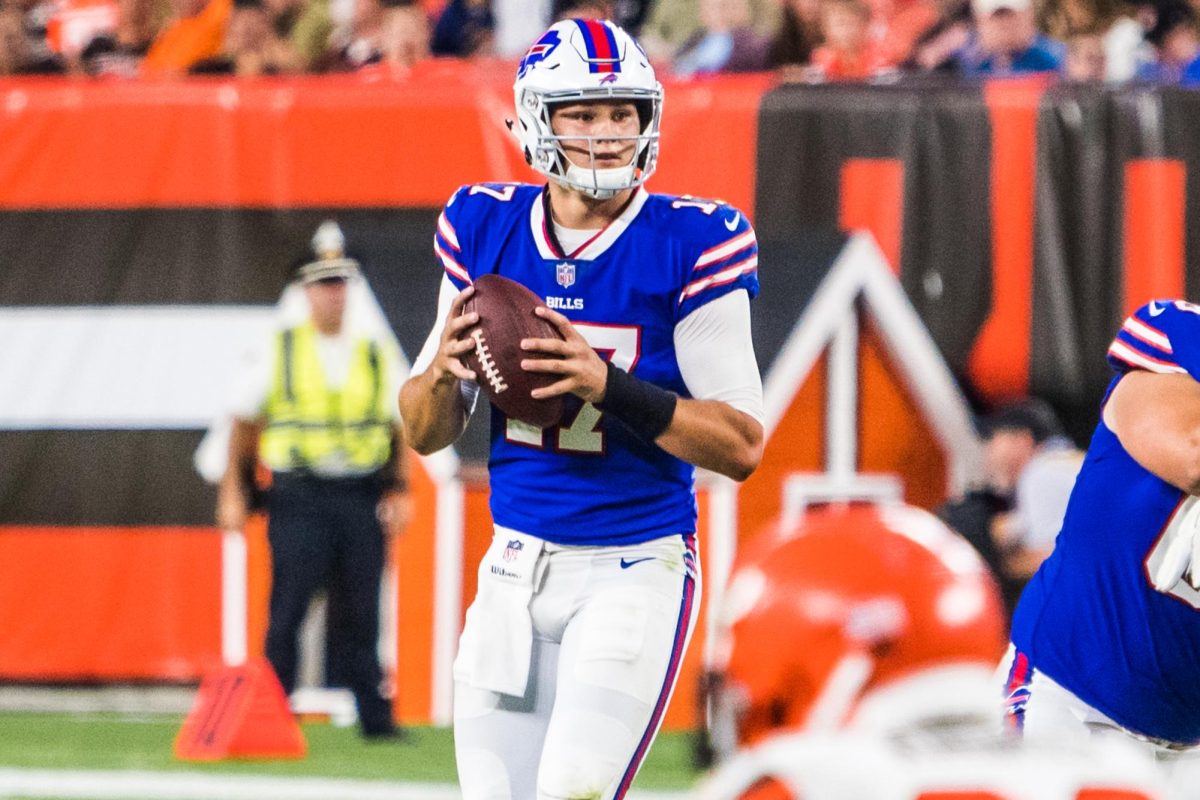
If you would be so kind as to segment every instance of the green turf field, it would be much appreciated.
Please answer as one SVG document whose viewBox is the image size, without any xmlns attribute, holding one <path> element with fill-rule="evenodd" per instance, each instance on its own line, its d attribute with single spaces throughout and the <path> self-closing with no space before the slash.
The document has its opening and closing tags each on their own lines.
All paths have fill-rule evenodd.
<svg viewBox="0 0 1200 800">
<path fill-rule="evenodd" d="M 135 717 L 107 714 L 78 715 L 38 713 L 0 713 L 0 766 L 32 769 L 190 771 L 230 774 L 250 774 L 454 783 L 453 739 L 449 729 L 413 728 L 404 742 L 364 743 L 353 728 L 338 728 L 320 722 L 303 726 L 310 754 L 299 761 L 225 761 L 206 764 L 176 761 L 172 755 L 173 741 L 183 717 L 162 715 Z M 683 789 L 692 786 L 696 775 L 690 764 L 690 735 L 664 733 L 658 737 L 635 783 L 635 789 Z"/>
</svg>

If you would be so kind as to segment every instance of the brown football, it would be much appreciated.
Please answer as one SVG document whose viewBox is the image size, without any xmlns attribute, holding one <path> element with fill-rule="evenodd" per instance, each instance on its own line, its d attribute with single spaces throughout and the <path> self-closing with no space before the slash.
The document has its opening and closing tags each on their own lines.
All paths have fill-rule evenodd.
<svg viewBox="0 0 1200 800">
<path fill-rule="evenodd" d="M 485 274 L 474 281 L 475 292 L 465 304 L 462 313 L 478 312 L 480 322 L 466 333 L 475 341 L 475 348 L 463 359 L 467 367 L 475 372 L 478 382 L 493 404 L 509 417 L 543 428 L 558 424 L 563 416 L 563 398 L 533 399 L 531 389 L 548 386 L 559 378 L 551 373 L 528 372 L 521 367 L 521 360 L 537 355 L 520 350 L 521 340 L 527 338 L 563 338 L 552 324 L 535 315 L 534 309 L 545 304 L 536 294 L 516 281 L 494 274 Z"/>
</svg>

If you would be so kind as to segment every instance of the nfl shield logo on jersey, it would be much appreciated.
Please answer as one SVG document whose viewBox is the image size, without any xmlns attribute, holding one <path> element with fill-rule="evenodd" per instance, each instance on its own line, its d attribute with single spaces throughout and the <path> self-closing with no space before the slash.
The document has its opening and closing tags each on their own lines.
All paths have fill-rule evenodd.
<svg viewBox="0 0 1200 800">
<path fill-rule="evenodd" d="M 558 264 L 556 270 L 557 283 L 563 287 L 568 288 L 574 284 L 576 273 L 574 263 L 564 262 Z"/>
<path fill-rule="evenodd" d="M 523 543 L 519 540 L 509 540 L 503 553 L 503 560 L 510 562 L 516 560 L 520 552 L 523 548 Z"/>
</svg>

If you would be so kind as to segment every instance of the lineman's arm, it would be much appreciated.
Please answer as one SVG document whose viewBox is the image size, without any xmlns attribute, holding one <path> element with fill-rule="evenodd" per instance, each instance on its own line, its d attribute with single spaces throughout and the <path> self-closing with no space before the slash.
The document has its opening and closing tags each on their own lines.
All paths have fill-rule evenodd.
<svg viewBox="0 0 1200 800">
<path fill-rule="evenodd" d="M 264 425 L 263 420 L 248 420 L 235 417 L 232 424 L 227 465 L 218 490 L 217 523 L 224 530 L 243 530 L 248 514 L 259 441 Z"/>
<path fill-rule="evenodd" d="M 479 320 L 476 312 L 459 316 L 463 305 L 474 291 L 470 286 L 454 297 L 436 343 L 436 351 L 428 368 L 410 377 L 401 388 L 399 395 L 399 409 L 411 446 L 419 453 L 426 455 L 440 450 L 456 441 L 465 428 L 469 413 L 462 400 L 461 381 L 475 381 L 475 374 L 465 367 L 460 360 L 474 346 L 469 338 L 463 338 L 462 334 Z"/>
<path fill-rule="evenodd" d="M 1200 494 L 1200 383 L 1188 375 L 1154 373 L 1138 370 L 1127 373 L 1115 386 L 1103 410 L 1103 422 L 1117 437 L 1123 446 L 1140 465 L 1169 483 L 1190 494 Z"/>
</svg>

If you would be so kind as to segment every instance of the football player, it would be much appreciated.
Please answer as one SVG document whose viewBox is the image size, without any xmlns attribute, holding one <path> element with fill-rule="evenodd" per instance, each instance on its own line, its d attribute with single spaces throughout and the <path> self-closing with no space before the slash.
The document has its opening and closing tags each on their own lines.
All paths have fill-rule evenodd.
<svg viewBox="0 0 1200 800">
<path fill-rule="evenodd" d="M 997 590 L 977 553 L 927 512 L 898 504 L 857 505 L 810 510 L 799 526 L 754 543 L 756 551 L 740 559 L 723 602 L 718 654 L 724 661 L 718 677 L 718 715 L 732 723 L 722 764 L 697 790 L 701 800 L 915 800 L 922 798 L 1012 800 L 1076 800 L 1083 797 L 1152 800 L 1163 796 L 1154 761 L 1120 741 L 1032 747 L 1006 741 L 999 733 L 1000 706 L 994 695 L 993 669 L 1004 644 L 1004 621 Z"/>
<path fill-rule="evenodd" d="M 1200 473 L 1200 308 L 1187 302 L 1163 300 L 1145 304 L 1125 320 L 1108 350 L 1108 361 L 1116 373 L 1101 404 L 1102 414 L 1071 496 L 1055 549 L 1029 583 L 1015 612 L 1005 689 L 1010 730 L 1027 738 L 1086 739 L 1099 729 L 1119 730 L 1164 757 L 1200 746 L 1200 590 L 1200 564 L 1196 563 Z"/>
<path fill-rule="evenodd" d="M 514 87 L 516 118 L 510 124 L 525 157 L 548 183 L 462 186 L 450 199 L 437 223 L 434 248 L 444 272 L 436 324 L 399 399 L 411 444 L 425 454 L 449 445 L 461 434 L 477 393 L 476 377 L 459 360 L 474 344 L 463 334 L 479 320 L 475 313 L 460 315 L 475 277 L 495 272 L 524 284 L 546 302 L 538 311 L 564 338 L 526 340 L 524 368 L 559 378 L 535 397 L 565 396 L 568 410 L 560 425 L 541 430 L 492 410 L 489 471 L 495 538 L 479 569 L 479 593 L 468 611 L 454 666 L 456 754 L 461 787 L 466 800 L 624 798 L 662 720 L 699 607 L 694 466 L 742 480 L 757 467 L 763 446 L 762 389 L 750 335 L 750 300 L 758 293 L 756 237 L 744 213 L 721 202 L 651 194 L 642 187 L 657 165 L 663 92 L 643 51 L 623 30 L 607 21 L 570 20 L 556 23 L 534 44 L 520 64 Z"/>
</svg>

